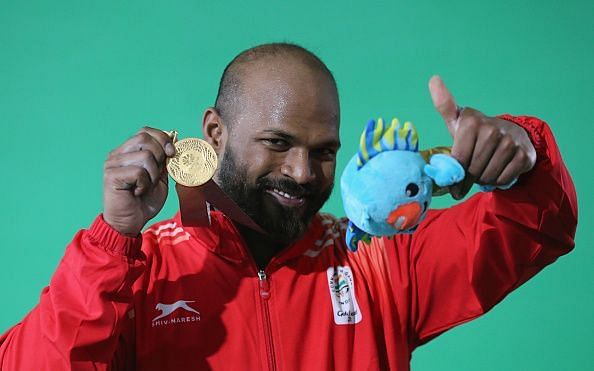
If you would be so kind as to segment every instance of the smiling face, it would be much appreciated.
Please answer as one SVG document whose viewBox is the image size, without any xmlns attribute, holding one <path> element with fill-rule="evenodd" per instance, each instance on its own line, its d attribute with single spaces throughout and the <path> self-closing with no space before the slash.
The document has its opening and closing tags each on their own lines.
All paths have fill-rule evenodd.
<svg viewBox="0 0 594 371">
<path fill-rule="evenodd" d="M 284 58 L 278 56 L 266 58 L 246 67 L 242 77 L 240 98 L 234 113 L 225 119 L 217 137 L 216 132 L 213 140 L 220 159 L 220 165 L 215 179 L 221 188 L 277 242 L 291 242 L 302 236 L 315 213 L 320 209 L 331 193 L 334 182 L 336 162 L 336 153 L 339 147 L 339 106 L 337 92 L 328 75 L 304 63 L 297 58 Z M 214 113 L 212 119 L 223 120 Z M 205 129 L 205 137 L 209 132 Z"/>
</svg>

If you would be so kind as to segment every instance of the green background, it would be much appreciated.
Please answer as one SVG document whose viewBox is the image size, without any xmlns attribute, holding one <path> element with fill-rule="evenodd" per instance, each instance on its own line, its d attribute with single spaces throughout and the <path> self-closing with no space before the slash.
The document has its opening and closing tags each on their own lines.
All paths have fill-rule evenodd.
<svg viewBox="0 0 594 371">
<path fill-rule="evenodd" d="M 585 150 L 594 138 L 591 119 L 594 55 L 594 1 L 401 1 L 385 2 L 303 1 L 295 2 L 101 1 L 4 1 L 0 2 L 0 147 L 4 158 L 0 197 L 0 289 L 0 333 L 19 320 L 34 306 L 74 233 L 89 224 L 102 208 L 102 164 L 108 152 L 144 125 L 177 129 L 185 136 L 199 135 L 202 110 L 214 101 L 219 77 L 226 63 L 239 51 L 259 43 L 274 41 L 297 42 L 319 54 L 336 76 L 341 96 L 343 149 L 339 159 L 339 172 L 355 149 L 358 136 L 367 119 L 381 115 L 413 120 L 420 133 L 422 147 L 452 143 L 446 128 L 433 109 L 427 89 L 428 78 L 436 73 L 442 76 L 459 102 L 490 114 L 507 113 L 536 115 L 550 122 L 577 187 L 581 211 L 575 250 L 513 293 L 486 316 L 448 332 L 413 353 L 412 370 L 594 370 L 593 340 L 594 328 L 593 222 L 592 177 Z M 158 219 L 173 215 L 178 201 L 173 193 Z M 325 210 L 342 215 L 341 203 L 336 191 Z M 433 203 L 441 208 L 454 202 L 448 196 Z"/>
</svg>

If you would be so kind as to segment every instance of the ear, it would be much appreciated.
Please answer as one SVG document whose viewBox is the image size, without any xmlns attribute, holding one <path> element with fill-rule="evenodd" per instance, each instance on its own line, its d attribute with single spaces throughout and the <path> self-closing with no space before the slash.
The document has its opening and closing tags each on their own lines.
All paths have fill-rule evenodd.
<svg viewBox="0 0 594 371">
<path fill-rule="evenodd" d="M 219 155 L 224 149 L 226 142 L 228 133 L 220 115 L 215 107 L 209 107 L 204 111 L 202 122 L 202 130 L 204 138 L 214 149 Z"/>
</svg>

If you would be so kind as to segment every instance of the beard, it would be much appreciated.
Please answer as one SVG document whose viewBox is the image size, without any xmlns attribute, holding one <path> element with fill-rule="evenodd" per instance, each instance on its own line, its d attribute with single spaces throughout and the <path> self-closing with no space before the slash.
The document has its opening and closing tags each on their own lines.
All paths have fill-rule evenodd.
<svg viewBox="0 0 594 371">
<path fill-rule="evenodd" d="M 312 219 L 327 200 L 332 192 L 333 184 L 326 189 L 320 189 L 312 184 L 299 184 L 292 180 L 285 178 L 262 177 L 257 179 L 255 185 L 249 184 L 247 180 L 247 171 L 245 167 L 239 166 L 232 150 L 228 147 L 221 161 L 217 178 L 219 187 L 257 224 L 266 232 L 273 241 L 281 243 L 290 243 L 304 235 Z M 288 207 L 281 204 L 267 192 L 273 189 L 277 189 L 283 192 L 305 198 L 304 205 L 297 207 Z"/>
</svg>

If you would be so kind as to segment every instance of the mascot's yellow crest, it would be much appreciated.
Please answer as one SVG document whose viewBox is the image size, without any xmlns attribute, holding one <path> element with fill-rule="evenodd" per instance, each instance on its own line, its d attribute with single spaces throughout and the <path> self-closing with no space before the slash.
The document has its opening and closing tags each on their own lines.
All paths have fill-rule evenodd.
<svg viewBox="0 0 594 371">
<path fill-rule="evenodd" d="M 361 136 L 359 149 L 357 159 L 357 165 L 359 169 L 366 164 L 370 159 L 385 151 L 401 150 L 405 151 L 418 152 L 419 144 L 417 132 L 413 124 L 408 121 L 401 125 L 398 119 L 394 118 L 389 126 L 385 125 L 383 119 L 379 117 L 378 121 L 370 120 Z"/>
</svg>

